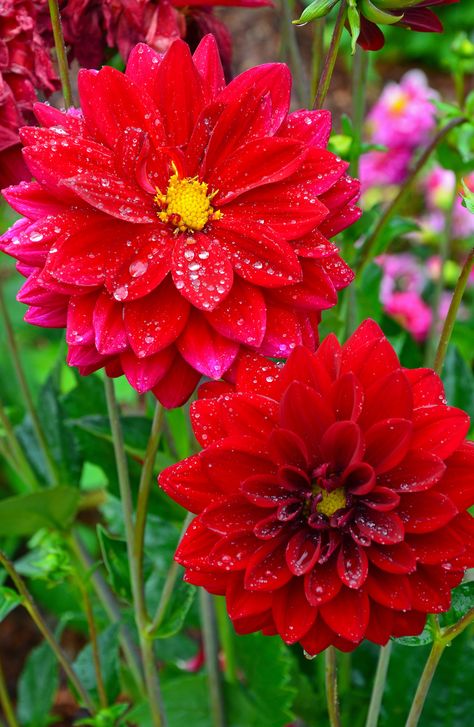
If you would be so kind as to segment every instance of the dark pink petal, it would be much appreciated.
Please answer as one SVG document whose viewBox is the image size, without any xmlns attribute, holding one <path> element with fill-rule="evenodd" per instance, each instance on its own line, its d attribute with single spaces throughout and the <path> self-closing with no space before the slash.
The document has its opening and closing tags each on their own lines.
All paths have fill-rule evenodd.
<svg viewBox="0 0 474 727">
<path fill-rule="evenodd" d="M 124 374 L 131 385 L 135 389 L 140 393 L 144 393 L 154 388 L 170 369 L 175 358 L 175 350 L 171 346 L 155 354 L 142 358 L 138 358 L 132 351 L 128 351 L 122 354 L 120 359 Z"/>
<path fill-rule="evenodd" d="M 369 600 L 365 592 L 351 589 L 343 587 L 335 597 L 329 603 L 323 604 L 320 610 L 320 614 L 328 626 L 337 634 L 343 638 L 355 643 L 359 642 L 364 636 L 369 621 L 370 611 Z"/>
<path fill-rule="evenodd" d="M 17 295 L 17 300 L 27 305 L 53 307 L 60 306 L 67 303 L 67 297 L 49 290 L 40 284 L 37 280 L 41 269 L 36 269 L 34 273 L 30 274 Z"/>
<path fill-rule="evenodd" d="M 316 607 L 327 602 L 332 601 L 339 592 L 342 586 L 342 584 L 337 572 L 335 559 L 333 558 L 325 563 L 316 565 L 305 577 L 305 590 L 306 596 L 310 604 Z"/>
<path fill-rule="evenodd" d="M 302 331 L 300 321 L 296 313 L 290 308 L 276 305 L 272 303 L 268 303 L 267 308 L 267 315 L 265 335 L 259 348 L 260 353 L 265 356 L 276 357 L 278 358 L 287 357 L 296 346 L 302 344 Z"/>
<path fill-rule="evenodd" d="M 2 194 L 10 206 L 18 213 L 27 217 L 31 220 L 40 219 L 48 215 L 55 215 L 64 211 L 64 205 L 40 185 L 35 181 L 30 183 L 24 183 L 16 186 L 8 187 L 2 190 Z"/>
<path fill-rule="evenodd" d="M 128 341 L 123 319 L 123 305 L 111 298 L 108 293 L 102 292 L 97 299 L 93 315 L 93 324 L 95 336 L 95 345 L 100 354 L 111 355 L 123 352 L 128 347 Z"/>
<path fill-rule="evenodd" d="M 440 493 L 428 491 L 421 494 L 403 494 L 397 511 L 404 524 L 405 531 L 409 533 L 424 533 L 436 530 L 451 521 L 457 514 L 458 510 L 448 497 Z"/>
<path fill-rule="evenodd" d="M 288 429 L 277 428 L 272 431 L 268 440 L 268 448 L 273 461 L 279 465 L 289 465 L 306 470 L 309 463 L 307 448 L 303 440 L 296 434 Z"/>
<path fill-rule="evenodd" d="M 368 561 L 365 549 L 352 540 L 351 536 L 347 536 L 343 538 L 337 559 L 337 572 L 343 584 L 351 589 L 359 589 L 364 583 L 367 577 L 368 571 Z"/>
<path fill-rule="evenodd" d="M 365 506 L 372 509 L 380 511 L 389 511 L 396 508 L 400 501 L 400 496 L 391 489 L 384 487 L 377 486 L 371 490 L 369 494 L 365 495 L 363 501 Z"/>
<path fill-rule="evenodd" d="M 238 389 L 243 392 L 257 393 L 268 397 L 275 400 L 279 399 L 283 389 L 280 379 L 281 368 L 271 361 L 257 354 L 245 354 L 239 357 L 236 378 L 236 384 Z"/>
<path fill-rule="evenodd" d="M 332 125 L 330 112 L 325 110 L 298 110 L 288 115 L 279 130 L 279 136 L 294 138 L 314 146 L 325 148 L 329 140 Z"/>
<path fill-rule="evenodd" d="M 82 116 L 62 110 L 56 108 L 46 103 L 34 103 L 33 111 L 41 126 L 46 127 L 56 127 L 64 131 L 69 132 L 73 135 L 83 135 L 84 131 L 84 122 Z"/>
<path fill-rule="evenodd" d="M 216 204 L 221 207 L 245 192 L 265 184 L 275 183 L 288 177 L 300 167 L 307 153 L 307 149 L 298 141 L 272 137 L 252 141 L 239 148 L 237 152 L 228 157 L 225 161 L 213 168 L 209 176 L 209 183 L 212 188 L 219 191 L 215 199 Z"/>
<path fill-rule="evenodd" d="M 180 355 L 176 354 L 175 358 L 169 368 L 167 372 L 153 389 L 153 393 L 164 406 L 171 409 L 175 407 L 182 406 L 189 398 L 194 391 L 201 377 L 200 373 L 195 371 L 192 367 L 188 365 Z"/>
<path fill-rule="evenodd" d="M 392 512 L 382 512 L 375 510 L 367 509 L 360 507 L 355 517 L 355 521 L 361 533 L 377 543 L 391 545 L 403 541 L 405 531 L 403 522 L 399 516 Z"/>
<path fill-rule="evenodd" d="M 223 301 L 231 290 L 233 279 L 233 271 L 232 266 L 224 250 L 217 242 L 202 233 L 196 233 L 191 236 L 180 235 L 173 249 L 173 266 L 172 275 L 176 287 L 185 298 L 191 302 L 193 306 L 202 310 L 212 311 Z"/>
<path fill-rule="evenodd" d="M 363 16 L 360 18 L 361 22 L 360 33 L 357 43 L 365 50 L 369 50 L 376 51 L 381 49 L 384 45 L 385 40 L 382 32 L 376 24 L 368 20 Z"/>
<path fill-rule="evenodd" d="M 261 546 L 254 554 L 248 563 L 245 576 L 245 588 L 257 591 L 273 591 L 283 586 L 294 577 L 291 572 L 287 567 L 285 557 L 286 539 L 277 542 L 270 540 Z"/>
<path fill-rule="evenodd" d="M 439 33 L 443 32 L 443 27 L 441 22 L 434 12 L 427 8 L 420 7 L 418 8 L 408 8 L 405 12 L 402 19 L 398 24 L 406 27 L 413 31 L 422 32 L 434 32 Z"/>
<path fill-rule="evenodd" d="M 396 467 L 385 473 L 381 481 L 385 484 L 399 492 L 416 492 L 430 489 L 434 484 L 440 480 L 447 467 L 440 458 L 434 454 L 419 449 L 408 452 L 402 462 Z"/>
<path fill-rule="evenodd" d="M 367 550 L 368 557 L 378 568 L 389 573 L 402 574 L 413 572 L 416 568 L 417 559 L 415 553 L 418 552 L 416 546 L 412 548 L 406 541 L 391 545 L 379 545 L 373 542 Z"/>
<path fill-rule="evenodd" d="M 351 464 L 344 473 L 344 486 L 350 494 L 359 495 L 364 495 L 370 492 L 374 488 L 376 480 L 375 472 L 371 466 L 364 462 Z"/>
<path fill-rule="evenodd" d="M 365 434 L 366 449 L 364 459 L 373 466 L 375 471 L 379 475 L 397 466 L 403 459 L 407 453 L 410 446 L 413 446 L 412 437 L 413 427 L 412 422 L 405 419 L 397 419 L 385 419 L 373 425 Z"/>
<path fill-rule="evenodd" d="M 469 431 L 470 421 L 469 417 L 463 410 L 439 404 L 415 409 L 413 416 L 413 425 L 414 423 L 412 449 L 423 449 L 432 452 L 442 459 L 446 459 L 456 451 L 463 441 Z"/>
<path fill-rule="evenodd" d="M 231 366 L 239 350 L 239 345 L 223 337 L 212 328 L 201 313 L 195 309 L 191 309 L 186 327 L 177 342 L 178 349 L 183 357 L 189 364 L 203 375 L 217 379 Z"/>
<path fill-rule="evenodd" d="M 86 295 L 74 296 L 69 299 L 67 322 L 66 340 L 68 344 L 90 344 L 94 343 L 93 313 L 98 295 L 94 292 Z"/>
<path fill-rule="evenodd" d="M 67 321 L 67 305 L 63 304 L 62 306 L 54 307 L 30 306 L 23 319 L 28 323 L 47 328 L 64 328 Z"/>
<path fill-rule="evenodd" d="M 337 251 L 337 253 L 331 256 L 325 257 L 321 260 L 321 265 L 324 271 L 329 277 L 333 285 L 337 291 L 346 288 L 354 279 L 355 275 L 351 268 L 345 263 Z"/>
<path fill-rule="evenodd" d="M 189 303 L 176 290 L 171 280 L 167 278 L 159 287 L 147 296 L 131 302 L 125 305 L 124 314 L 124 322 L 130 344 L 136 355 L 140 358 L 156 353 L 173 343 L 178 337 L 187 323 L 189 311 Z"/>
<path fill-rule="evenodd" d="M 354 202 L 358 197 L 360 193 L 360 181 L 344 174 L 336 183 L 321 196 L 321 201 L 331 212 L 340 211 L 350 202 Z"/>
<path fill-rule="evenodd" d="M 321 450 L 324 461 L 329 463 L 335 471 L 340 472 L 344 471 L 354 460 L 359 460 L 363 452 L 364 444 L 361 434 L 360 428 L 352 421 L 338 421 L 331 425 L 324 434 L 321 441 Z"/>
<path fill-rule="evenodd" d="M 212 312 L 206 313 L 206 319 L 217 332 L 234 341 L 256 347 L 260 345 L 264 337 L 266 325 L 266 307 L 265 300 L 260 290 L 256 287 L 235 276 L 233 280 L 232 288 L 225 299 Z"/>
<path fill-rule="evenodd" d="M 275 624 L 279 634 L 285 643 L 293 644 L 300 640 L 309 630 L 315 621 L 317 614 L 317 610 L 308 603 L 304 589 L 304 584 L 302 579 L 294 579 L 284 587 L 280 589 L 273 595 L 272 609 L 272 613 Z"/>
</svg>

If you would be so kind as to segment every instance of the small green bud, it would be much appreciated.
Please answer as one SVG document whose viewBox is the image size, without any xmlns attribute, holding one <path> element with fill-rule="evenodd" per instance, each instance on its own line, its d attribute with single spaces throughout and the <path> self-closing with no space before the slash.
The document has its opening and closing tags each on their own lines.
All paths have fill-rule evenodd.
<svg viewBox="0 0 474 727">
<path fill-rule="evenodd" d="M 310 22 L 310 21 L 319 19 L 327 15 L 330 11 L 340 0 L 314 0 L 303 12 L 298 20 L 293 21 L 294 24 L 301 25 Z"/>
</svg>

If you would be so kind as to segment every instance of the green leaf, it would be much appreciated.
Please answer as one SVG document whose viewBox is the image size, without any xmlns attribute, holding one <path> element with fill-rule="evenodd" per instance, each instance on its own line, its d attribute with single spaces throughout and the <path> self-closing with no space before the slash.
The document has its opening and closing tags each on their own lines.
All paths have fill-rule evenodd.
<svg viewBox="0 0 474 727">
<path fill-rule="evenodd" d="M 128 709 L 128 704 L 120 703 L 101 710 L 93 717 L 81 720 L 74 723 L 77 727 L 81 726 L 100 727 L 116 727 L 117 721 Z M 128 719 L 125 724 L 129 724 Z"/>
<path fill-rule="evenodd" d="M 367 318 L 371 318 L 379 322 L 382 315 L 382 306 L 380 302 L 379 295 L 380 287 L 383 273 L 381 267 L 372 261 L 364 269 L 357 282 L 356 308 L 357 323 L 360 323 Z M 351 304 L 349 296 L 349 305 Z"/>
<path fill-rule="evenodd" d="M 379 238 L 376 246 L 373 252 L 373 257 L 376 257 L 382 253 L 396 240 L 409 233 L 419 230 L 419 225 L 413 220 L 398 216 L 395 216 L 389 220 Z"/>
<path fill-rule="evenodd" d="M 355 6 L 349 5 L 348 10 L 348 18 L 351 35 L 351 51 L 353 55 L 355 53 L 357 41 L 359 37 L 361 25 L 359 12 Z"/>
<path fill-rule="evenodd" d="M 443 626 L 449 626 L 458 622 L 470 609 L 474 608 L 474 581 L 470 581 L 460 585 L 452 591 L 451 609 L 445 614 L 443 614 L 441 618 Z"/>
<path fill-rule="evenodd" d="M 118 624 L 112 624 L 101 633 L 98 637 L 98 647 L 101 672 L 107 697 L 109 702 L 113 702 L 116 698 L 120 690 L 120 686 L 118 673 L 119 665 L 119 644 L 118 633 L 119 629 Z M 98 701 L 98 695 L 96 673 L 94 666 L 91 643 L 88 643 L 80 653 L 74 663 L 74 668 L 79 678 L 87 691 L 91 694 L 94 699 Z"/>
<path fill-rule="evenodd" d="M 193 603 L 196 591 L 195 587 L 181 580 L 180 579 L 175 587 L 171 598 L 168 604 L 159 628 L 154 635 L 157 638 L 163 639 L 173 636 L 180 631 L 188 613 Z"/>
<path fill-rule="evenodd" d="M 97 531 L 98 537 L 105 566 L 107 570 L 112 588 L 117 595 L 130 603 L 132 598 L 127 545 L 125 540 L 111 536 L 101 525 L 97 525 Z"/>
<path fill-rule="evenodd" d="M 9 613 L 13 611 L 16 607 L 22 603 L 22 597 L 15 591 L 9 588 L 4 586 L 0 586 L 0 623 L 4 620 Z"/>
<path fill-rule="evenodd" d="M 46 727 L 54 721 L 50 713 L 59 684 L 58 666 L 55 657 L 48 644 L 43 643 L 30 653 L 19 681 L 18 696 L 18 715 L 20 724 L 24 727 Z"/>
<path fill-rule="evenodd" d="M 183 459 L 187 457 L 191 454 L 191 449 L 190 445 L 191 441 L 191 433 L 189 425 L 189 420 L 183 408 L 177 408 L 172 410 L 166 411 L 166 421 L 171 432 L 172 438 L 172 443 L 175 449 L 179 459 Z"/>
<path fill-rule="evenodd" d="M 428 622 L 427 622 L 421 634 L 414 636 L 401 637 L 394 640 L 398 643 L 404 646 L 416 647 L 421 646 L 425 646 L 433 641 L 432 631 L 430 626 Z"/>
<path fill-rule="evenodd" d="M 212 723 L 209 708 L 209 702 L 207 676 L 202 673 L 197 675 L 180 677 L 162 684 L 162 694 L 167 720 L 167 727 L 207 727 L 211 727 Z M 144 727 L 153 727 L 154 723 L 151 716 L 148 703 L 142 702 L 127 714 L 127 723 Z"/>
<path fill-rule="evenodd" d="M 309 22 L 326 16 L 339 0 L 314 0 L 302 13 L 298 20 L 293 21 L 293 23 L 298 25 L 307 23 Z"/>
<path fill-rule="evenodd" d="M 73 524 L 79 501 L 79 492 L 76 488 L 67 486 L 59 486 L 38 492 L 4 499 L 0 501 L 0 536 L 25 535 L 30 535 L 43 528 L 65 531 Z"/>
</svg>

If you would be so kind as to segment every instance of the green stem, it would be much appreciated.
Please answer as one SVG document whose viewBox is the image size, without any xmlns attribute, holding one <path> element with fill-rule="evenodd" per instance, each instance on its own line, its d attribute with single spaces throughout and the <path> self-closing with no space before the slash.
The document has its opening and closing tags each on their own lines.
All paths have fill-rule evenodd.
<svg viewBox="0 0 474 727">
<path fill-rule="evenodd" d="M 108 702 L 102 674 L 98 641 L 97 630 L 92 607 L 87 587 L 83 582 L 80 574 L 76 579 L 77 585 L 81 593 L 83 599 L 85 612 L 88 625 L 93 660 L 100 706 L 103 710 L 108 706 Z"/>
<path fill-rule="evenodd" d="M 168 570 L 158 606 L 154 617 L 148 628 L 148 633 L 150 637 L 154 637 L 161 624 L 174 589 L 180 568 L 179 564 L 175 561 L 173 561 Z M 178 543 L 180 542 L 194 516 L 189 512 L 184 520 Z"/>
<path fill-rule="evenodd" d="M 136 513 L 136 519 L 134 533 L 134 550 L 136 562 L 137 574 L 137 586 L 141 591 L 141 601 L 143 602 L 146 614 L 146 605 L 144 591 L 143 566 L 146 520 L 148 505 L 152 483 L 153 471 L 159 444 L 162 428 L 164 413 L 163 407 L 157 401 L 154 413 L 150 436 L 148 442 L 141 474 L 138 495 Z"/>
<path fill-rule="evenodd" d="M 1 661 L 0 662 L 0 702 L 8 727 L 20 727 L 19 723 L 17 720 L 15 713 L 9 694 L 5 678 Z"/>
<path fill-rule="evenodd" d="M 366 90 L 368 75 L 370 54 L 357 45 L 353 60 L 352 79 L 353 101 L 352 115 L 353 133 L 353 140 L 351 150 L 351 162 L 350 171 L 353 177 L 357 177 L 359 172 L 359 161 L 361 153 L 363 125 L 366 103 Z"/>
<path fill-rule="evenodd" d="M 406 722 L 405 727 L 416 727 L 418 724 L 434 674 L 445 648 L 445 644 L 440 641 L 434 641 L 431 651 L 420 679 L 410 711 Z"/>
<path fill-rule="evenodd" d="M 87 572 L 91 572 L 90 578 L 96 594 L 111 622 L 115 624 L 119 624 L 121 643 L 128 664 L 138 687 L 141 685 L 143 676 L 138 652 L 132 637 L 127 626 L 122 623 L 122 613 L 114 595 L 101 573 L 97 570 L 93 570 L 95 563 L 83 543 L 80 537 L 77 533 L 73 533 L 70 540 L 71 547 L 77 557 Z"/>
<path fill-rule="evenodd" d="M 298 103 L 304 103 L 306 96 L 305 90 L 307 87 L 304 70 L 304 66 L 298 44 L 295 27 L 292 22 L 295 8 L 295 4 L 294 0 L 281 0 L 282 10 L 282 26 L 284 42 L 284 47 L 287 47 L 293 76 L 295 83 L 295 89 Z"/>
<path fill-rule="evenodd" d="M 16 470 L 20 476 L 25 482 L 30 490 L 38 490 L 38 483 L 34 473 L 28 461 L 18 440 L 13 427 L 7 414 L 1 402 L 0 403 L 0 421 L 5 431 L 6 439 L 11 449 L 11 453 L 17 464 Z"/>
<path fill-rule="evenodd" d="M 340 41 L 347 14 L 347 5 L 346 0 L 341 0 L 339 9 L 328 52 L 326 56 L 322 73 L 320 78 L 316 95 L 313 106 L 313 108 L 317 109 L 322 107 L 325 101 L 328 92 L 334 69 L 339 49 Z"/>
<path fill-rule="evenodd" d="M 49 6 L 49 10 L 53 32 L 55 46 L 64 100 L 64 104 L 66 109 L 73 105 L 72 93 L 69 75 L 69 70 L 65 45 L 58 4 L 58 0 L 48 0 Z"/>
<path fill-rule="evenodd" d="M 383 695 L 385 687 L 392 646 L 391 640 L 385 646 L 380 648 L 379 657 L 373 686 L 368 714 L 366 722 L 366 727 L 377 727 Z"/>
<path fill-rule="evenodd" d="M 435 285 L 432 304 L 433 315 L 425 351 L 425 364 L 428 366 L 433 366 L 440 321 L 440 308 L 444 287 L 444 271 L 445 265 L 450 255 L 453 232 L 454 208 L 458 192 L 458 176 L 456 175 L 454 187 L 449 206 L 446 215 L 439 256 L 440 269 L 440 273 Z"/>
<path fill-rule="evenodd" d="M 444 361 L 448 346 L 456 320 L 459 307 L 463 297 L 474 262 L 474 248 L 472 248 L 464 264 L 457 282 L 446 318 L 444 323 L 434 361 L 434 369 L 440 376 L 442 371 Z"/>
<path fill-rule="evenodd" d="M 225 598 L 217 595 L 214 599 L 214 603 L 217 620 L 217 625 L 220 643 L 222 644 L 225 660 L 225 666 L 224 671 L 227 681 L 232 684 L 237 683 L 237 666 L 236 662 L 234 640 L 229 618 L 227 612 Z"/>
<path fill-rule="evenodd" d="M 105 381 L 105 390 L 113 440 L 125 530 L 136 625 L 138 630 L 146 685 L 150 710 L 154 727 L 161 727 L 164 723 L 164 717 L 160 690 L 153 651 L 153 644 L 148 635 L 148 620 L 143 590 L 139 578 L 139 571 L 134 544 L 135 540 L 135 533 L 130 480 L 118 405 L 116 400 L 113 380 L 106 376 Z"/>
<path fill-rule="evenodd" d="M 56 465 L 50 451 L 48 443 L 43 429 L 35 408 L 22 365 L 12 326 L 7 308 L 3 297 L 3 293 L 0 288 L 0 314 L 3 321 L 9 351 L 14 369 L 27 410 L 30 416 L 35 434 L 43 454 L 50 479 L 53 484 L 60 484 L 60 477 Z"/>
<path fill-rule="evenodd" d="M 311 104 L 313 99 L 316 97 L 318 82 L 322 71 L 324 48 L 324 40 L 325 18 L 320 18 L 317 22 L 313 23 L 312 57 L 311 70 L 311 83 L 309 104 Z"/>
<path fill-rule="evenodd" d="M 337 681 L 337 672 L 336 651 L 334 647 L 330 646 L 325 650 L 325 674 L 326 696 L 329 720 L 330 727 L 341 727 L 339 708 Z"/>
<path fill-rule="evenodd" d="M 218 657 L 218 642 L 215 615 L 213 604 L 212 596 L 203 589 L 200 589 L 199 595 L 203 638 L 209 689 L 209 699 L 211 710 L 213 727 L 225 727 L 226 723 L 221 681 Z"/>
<path fill-rule="evenodd" d="M 474 622 L 474 607 L 468 610 L 461 619 L 455 624 L 445 629 L 442 634 L 442 639 L 444 643 L 449 643 L 455 638 L 463 631 Z"/>
<path fill-rule="evenodd" d="M 24 606 L 37 627 L 51 648 L 68 678 L 80 697 L 83 703 L 91 714 L 95 715 L 95 708 L 86 690 L 69 662 L 67 657 L 47 624 L 41 614 L 31 596 L 23 580 L 15 569 L 13 564 L 4 553 L 0 551 L 0 564 L 4 567 L 19 593 L 22 597 Z"/>
<path fill-rule="evenodd" d="M 426 164 L 437 147 L 450 131 L 466 122 L 466 118 L 459 117 L 452 120 L 438 132 L 424 151 L 411 171 L 398 193 L 379 218 L 378 222 L 373 231 L 365 241 L 360 250 L 355 269 L 356 274 L 360 274 L 363 269 L 370 259 L 373 251 L 376 246 L 380 236 L 391 219 L 400 204 L 410 190 L 412 185 Z"/>
</svg>

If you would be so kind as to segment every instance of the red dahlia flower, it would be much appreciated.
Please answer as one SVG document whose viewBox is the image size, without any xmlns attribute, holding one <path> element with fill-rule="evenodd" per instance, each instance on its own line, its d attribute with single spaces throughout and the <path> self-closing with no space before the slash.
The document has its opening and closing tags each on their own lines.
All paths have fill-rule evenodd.
<svg viewBox="0 0 474 727">
<path fill-rule="evenodd" d="M 72 55 L 78 58 L 80 65 L 87 68 L 98 67 L 103 63 L 106 48 L 117 48 L 126 62 L 132 49 L 138 42 L 145 42 L 158 52 L 165 52 L 176 38 L 184 38 L 194 48 L 205 34 L 210 32 L 215 35 L 224 65 L 230 69 L 231 55 L 231 38 L 226 26 L 213 14 L 211 6 L 237 6 L 256 7 L 273 4 L 271 0 L 126 0 L 62 0 L 61 7 L 65 38 L 72 51 Z"/>
<path fill-rule="evenodd" d="M 33 112 L 33 105 L 37 100 L 36 92 L 40 91 L 49 94 L 57 87 L 57 79 L 47 50 L 37 31 L 36 22 L 38 10 L 42 4 L 40 0 L 35 3 L 28 0 L 1 0 L 0 5 L 0 187 L 18 182 L 30 176 L 21 156 L 21 147 L 18 131 L 21 126 L 34 121 Z"/>
<path fill-rule="evenodd" d="M 163 57 L 140 45 L 132 53 L 125 75 L 110 67 L 79 73 L 79 90 L 84 118 L 39 104 L 36 112 L 44 128 L 23 128 L 24 157 L 37 182 L 8 189 L 3 193 L 13 208 L 26 216 L 0 239 L 1 247 L 20 262 L 18 268 L 27 278 L 18 299 L 30 305 L 26 320 L 37 325 L 67 328 L 68 361 L 85 375 L 105 365 L 110 376 L 124 373 L 138 391 L 152 390 L 169 407 L 183 402 L 192 392 L 201 374 L 218 379 L 233 363 L 241 348 L 249 347 L 269 356 L 286 357 L 298 343 L 315 348 L 320 310 L 334 306 L 338 291 L 354 278 L 329 238 L 358 218 L 359 210 L 351 205 L 359 190 L 359 183 L 345 175 L 347 164 L 325 149 L 330 131 L 330 114 L 324 111 L 299 111 L 289 114 L 291 76 L 286 65 L 270 64 L 248 70 L 226 86 L 213 36 L 205 37 L 192 59 L 188 46 L 178 39 Z"/>
<path fill-rule="evenodd" d="M 197 514 L 178 548 L 175 559 L 186 568 L 185 580 L 226 597 L 229 614 L 238 633 L 279 634 L 286 643 L 299 642 L 309 654 L 316 654 L 331 644 L 349 652 L 365 638 L 382 645 L 392 636 L 413 635 L 422 631 L 428 613 L 440 613 L 449 609 L 451 589 L 460 583 L 465 569 L 473 565 L 474 523 L 467 510 L 474 502 L 474 444 L 464 441 L 470 422 L 465 412 L 446 405 L 441 379 L 430 369 L 404 369 L 379 327 L 369 319 L 341 347 L 333 335 L 329 335 L 314 354 L 299 346 L 283 368 L 254 356 L 243 358 L 237 370 L 235 387 L 220 383 L 206 384 L 191 410 L 194 432 L 204 451 L 166 469 L 159 477 L 160 486 L 181 505 Z"/>
</svg>

